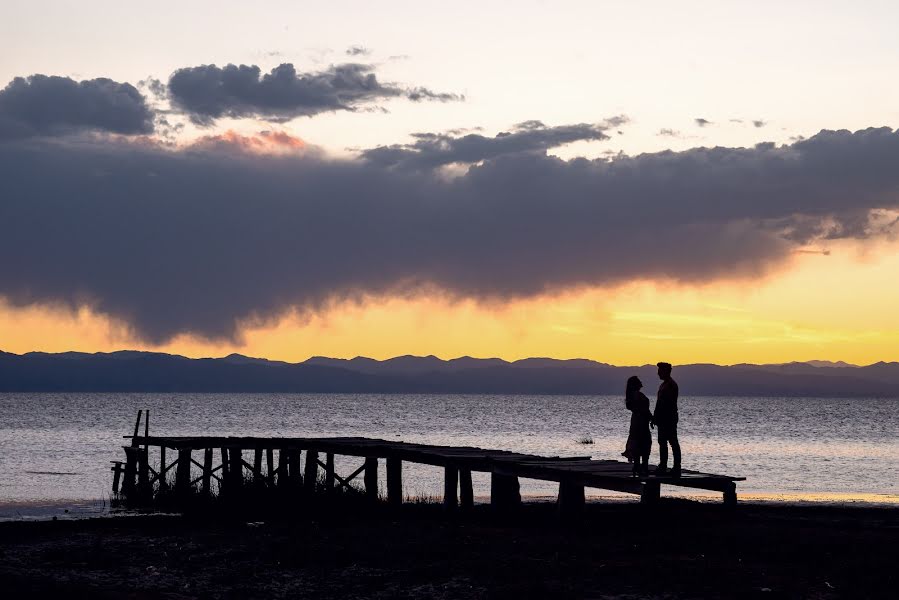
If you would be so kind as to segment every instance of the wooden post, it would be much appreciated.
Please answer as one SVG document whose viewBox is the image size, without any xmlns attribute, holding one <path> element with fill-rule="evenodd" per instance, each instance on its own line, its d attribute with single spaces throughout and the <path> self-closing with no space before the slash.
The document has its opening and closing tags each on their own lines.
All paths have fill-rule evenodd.
<svg viewBox="0 0 899 600">
<path fill-rule="evenodd" d="M 403 502 L 402 477 L 402 460 L 398 458 L 386 458 L 386 465 L 387 493 L 388 504 L 391 506 L 400 506 Z"/>
<path fill-rule="evenodd" d="M 315 492 L 317 484 L 318 472 L 318 451 L 311 449 L 307 449 L 305 462 L 304 477 L 303 476 L 305 490 L 310 494 Z"/>
<path fill-rule="evenodd" d="M 282 488 L 286 488 L 289 482 L 288 452 L 286 448 L 279 448 L 278 465 L 278 474 L 277 485 Z"/>
<path fill-rule="evenodd" d="M 273 448 L 267 448 L 266 451 L 267 475 L 266 479 L 269 486 L 273 486 L 275 482 L 273 473 L 274 471 L 274 467 Z"/>
<path fill-rule="evenodd" d="M 735 507 L 737 503 L 736 485 L 734 482 L 730 482 L 730 484 L 727 488 L 723 493 L 723 501 L 725 506 L 731 507 Z"/>
<path fill-rule="evenodd" d="M 462 468 L 459 471 L 460 497 L 461 509 L 464 511 L 470 511 L 473 507 L 474 504 L 473 493 L 472 474 L 470 469 Z"/>
<path fill-rule="evenodd" d="M 660 484 L 658 481 L 648 480 L 643 485 L 641 496 L 641 504 L 649 506 L 652 506 L 658 503 L 660 499 Z"/>
<path fill-rule="evenodd" d="M 112 488 L 113 494 L 118 494 L 120 485 L 121 476 L 123 469 L 123 464 L 119 461 L 115 461 L 112 468 L 113 474 L 113 481 Z"/>
<path fill-rule="evenodd" d="M 150 499 L 152 495 L 152 490 L 150 482 L 150 477 L 148 453 L 148 447 L 138 449 L 138 494 L 142 502 Z"/>
<path fill-rule="evenodd" d="M 191 448 L 178 448 L 178 460 L 176 469 L 175 486 L 175 491 L 178 496 L 183 498 L 189 494 L 190 486 Z"/>
<path fill-rule="evenodd" d="M 289 449 L 287 453 L 288 457 L 290 485 L 295 491 L 301 488 L 303 483 L 303 473 L 301 465 L 301 449 Z"/>
<path fill-rule="evenodd" d="M 222 473 L 221 477 L 222 487 L 226 487 L 229 475 L 229 471 L 228 452 L 227 448 L 223 447 L 220 450 L 222 466 L 221 473 Z"/>
<path fill-rule="evenodd" d="M 257 447 L 254 451 L 254 468 L 253 479 L 255 487 L 261 487 L 264 483 L 262 472 L 262 449 Z"/>
<path fill-rule="evenodd" d="M 377 501 L 378 497 L 378 457 L 366 457 L 365 460 L 364 478 L 365 494 L 368 499 L 372 501 Z"/>
<path fill-rule="evenodd" d="M 326 455 L 325 478 L 325 488 L 327 493 L 333 493 L 335 490 L 335 476 L 334 453 L 328 452 Z"/>
<path fill-rule="evenodd" d="M 124 446 L 126 458 L 124 473 L 124 480 L 122 484 L 122 493 L 128 500 L 133 502 L 135 500 L 134 495 L 136 488 L 137 465 L 139 449 L 134 446 Z"/>
<path fill-rule="evenodd" d="M 501 513 L 512 513 L 519 507 L 521 502 L 519 481 L 517 476 L 502 474 L 495 472 L 491 474 L 491 505 L 496 512 Z"/>
<path fill-rule="evenodd" d="M 138 410 L 137 418 L 135 423 L 134 432 L 132 438 L 132 446 L 138 446 L 137 438 L 139 434 L 141 418 L 142 419 L 143 409 Z"/>
<path fill-rule="evenodd" d="M 167 489 L 166 472 L 166 448 L 163 444 L 160 448 L 160 463 L 158 480 L 159 482 L 159 491 L 163 492 Z"/>
<path fill-rule="evenodd" d="M 583 485 L 573 481 L 561 481 L 559 485 L 558 502 L 558 507 L 559 515 L 562 520 L 577 520 L 582 516 L 585 505 L 585 491 Z"/>
<path fill-rule="evenodd" d="M 211 482 L 213 466 L 213 448 L 204 448 L 204 460 L 202 484 L 202 492 L 207 496 L 211 494 Z"/>
<path fill-rule="evenodd" d="M 145 438 L 149 437 L 149 428 L 150 410 L 146 408 L 144 423 L 144 436 Z"/>
<path fill-rule="evenodd" d="M 230 492 L 234 492 L 238 490 L 242 487 L 243 483 L 242 449 L 238 448 L 229 448 L 229 463 Z"/>
<path fill-rule="evenodd" d="M 458 467 L 454 465 L 447 465 L 445 468 L 445 475 L 444 498 L 443 500 L 444 510 L 451 513 L 455 512 L 458 506 L 458 497 L 457 493 L 458 483 Z"/>
</svg>

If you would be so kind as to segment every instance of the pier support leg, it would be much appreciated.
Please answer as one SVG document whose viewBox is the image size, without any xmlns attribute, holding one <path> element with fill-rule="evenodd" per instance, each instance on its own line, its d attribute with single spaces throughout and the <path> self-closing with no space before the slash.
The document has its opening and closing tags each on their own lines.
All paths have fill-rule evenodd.
<svg viewBox="0 0 899 600">
<path fill-rule="evenodd" d="M 288 450 L 285 448 L 279 448 L 278 465 L 277 486 L 285 490 L 289 484 Z"/>
<path fill-rule="evenodd" d="M 660 483 L 652 480 L 644 482 L 641 497 L 641 504 L 651 506 L 658 504 L 660 497 Z"/>
<path fill-rule="evenodd" d="M 730 487 L 723 492 L 723 501 L 725 506 L 731 507 L 735 507 L 737 504 L 737 500 L 736 487 L 735 483 L 731 482 Z"/>
<path fill-rule="evenodd" d="M 148 453 L 148 448 L 146 447 L 138 450 L 138 494 L 142 502 L 150 499 L 152 495 L 152 490 L 150 482 L 149 460 Z"/>
<path fill-rule="evenodd" d="M 223 447 L 220 450 L 222 466 L 221 471 L 221 489 L 227 488 L 229 481 L 229 469 L 228 450 Z"/>
<path fill-rule="evenodd" d="M 464 511 L 470 511 L 474 506 L 472 477 L 470 469 L 460 468 L 459 473 L 460 501 L 461 509 Z"/>
<path fill-rule="evenodd" d="M 288 460 L 288 466 L 290 486 L 293 490 L 299 490 L 302 486 L 304 480 L 302 467 L 301 464 L 301 451 L 296 448 L 287 450 Z"/>
<path fill-rule="evenodd" d="M 189 494 L 190 486 L 191 450 L 192 449 L 178 449 L 178 460 L 176 470 L 175 489 L 178 496 L 183 498 Z"/>
<path fill-rule="evenodd" d="M 307 492 L 311 494 L 315 492 L 317 486 L 318 472 L 318 451 L 309 448 L 306 453 L 306 459 L 304 473 L 304 487 Z"/>
<path fill-rule="evenodd" d="M 160 447 L 160 452 L 159 475 L 158 479 L 159 485 L 159 490 L 161 494 L 167 489 L 166 466 L 166 448 L 164 445 Z"/>
<path fill-rule="evenodd" d="M 378 461 L 377 457 L 366 457 L 364 465 L 364 479 L 365 493 L 367 498 L 372 501 L 377 501 L 378 497 Z"/>
<path fill-rule="evenodd" d="M 254 453 L 253 482 L 255 487 L 262 487 L 264 483 L 262 471 L 262 460 L 263 450 L 260 448 L 255 448 Z"/>
<path fill-rule="evenodd" d="M 112 490 L 114 495 L 119 494 L 121 476 L 123 471 L 123 464 L 119 461 L 113 462 L 112 472 L 113 470 L 113 481 Z"/>
<path fill-rule="evenodd" d="M 229 448 L 229 483 L 228 487 L 230 488 L 229 493 L 234 493 L 241 489 L 243 482 L 242 448 Z"/>
<path fill-rule="evenodd" d="M 387 497 L 389 505 L 396 507 L 402 505 L 403 500 L 402 491 L 402 460 L 398 458 L 386 458 Z"/>
<path fill-rule="evenodd" d="M 335 475 L 334 454 L 330 452 L 326 454 L 325 471 L 325 488 L 327 493 L 332 494 L 335 489 Z"/>
<path fill-rule="evenodd" d="M 273 472 L 274 474 L 274 454 L 272 448 L 266 448 L 266 461 L 267 465 L 266 478 L 267 483 L 269 486 L 273 486 L 275 482 Z"/>
<path fill-rule="evenodd" d="M 511 475 L 507 475 L 493 472 L 491 475 L 491 505 L 496 512 L 502 514 L 508 514 L 517 510 L 521 502 L 519 481 L 517 476 Z"/>
<path fill-rule="evenodd" d="M 204 448 L 204 455 L 202 479 L 202 493 L 208 497 L 211 493 L 211 482 L 213 466 L 213 448 Z"/>
<path fill-rule="evenodd" d="M 135 499 L 137 469 L 138 455 L 140 451 L 140 447 L 130 446 L 125 446 L 124 449 L 126 455 L 126 459 L 124 471 L 124 479 L 122 485 L 122 494 L 132 503 Z"/>
<path fill-rule="evenodd" d="M 560 519 L 567 521 L 573 521 L 577 520 L 583 515 L 585 504 L 585 491 L 583 485 L 572 481 L 563 481 L 559 483 L 558 506 Z"/>
<path fill-rule="evenodd" d="M 459 470 L 455 465 L 445 466 L 445 475 L 444 498 L 443 500 L 444 510 L 449 513 L 454 513 L 458 507 L 458 497 L 457 493 L 458 487 L 458 478 Z"/>
</svg>

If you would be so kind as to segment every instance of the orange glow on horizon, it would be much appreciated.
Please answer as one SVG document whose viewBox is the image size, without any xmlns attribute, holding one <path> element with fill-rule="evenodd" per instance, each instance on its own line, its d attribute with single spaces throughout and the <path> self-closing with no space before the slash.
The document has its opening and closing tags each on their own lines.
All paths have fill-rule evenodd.
<svg viewBox="0 0 899 600">
<path fill-rule="evenodd" d="M 813 359 L 840 360 L 860 364 L 899 359 L 899 260 L 898 243 L 860 251 L 857 247 L 834 248 L 831 254 L 798 254 L 790 269 L 761 282 L 727 282 L 695 287 L 642 283 L 611 289 L 592 289 L 498 305 L 446 299 L 435 295 L 413 298 L 370 298 L 362 302 L 337 304 L 320 313 L 289 313 L 274 324 L 244 327 L 242 340 L 231 343 L 215 343 L 184 335 L 158 347 L 135 341 L 128 328 L 84 307 L 73 314 L 51 307 L 14 308 L 0 303 L 0 349 L 9 352 L 111 351 L 121 349 L 157 350 L 197 357 L 226 355 L 233 352 L 296 363 L 315 355 L 349 358 L 359 355 L 382 359 L 405 354 L 417 355 L 498 357 L 510 360 L 534 356 L 585 358 L 616 364 L 646 364 L 662 359 L 675 363 L 712 362 L 725 365 L 743 362 L 774 363 Z"/>
</svg>

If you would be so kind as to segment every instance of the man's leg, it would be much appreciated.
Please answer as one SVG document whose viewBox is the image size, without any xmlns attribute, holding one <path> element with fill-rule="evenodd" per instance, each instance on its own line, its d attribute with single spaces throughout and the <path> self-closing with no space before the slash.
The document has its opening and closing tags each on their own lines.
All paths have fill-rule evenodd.
<svg viewBox="0 0 899 600">
<path fill-rule="evenodd" d="M 679 471 L 681 467 L 681 450 L 679 443 L 676 423 L 670 430 L 667 437 L 671 445 L 673 456 L 673 466 L 674 470 Z"/>
<path fill-rule="evenodd" d="M 660 425 L 658 428 L 658 440 L 660 456 L 659 467 L 661 470 L 667 469 L 668 455 L 668 446 L 667 432 L 665 427 Z"/>
</svg>

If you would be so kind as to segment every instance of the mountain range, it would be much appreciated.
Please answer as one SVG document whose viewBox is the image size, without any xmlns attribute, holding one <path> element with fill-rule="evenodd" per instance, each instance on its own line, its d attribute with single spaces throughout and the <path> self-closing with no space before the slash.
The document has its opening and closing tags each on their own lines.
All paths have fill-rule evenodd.
<svg viewBox="0 0 899 600">
<path fill-rule="evenodd" d="M 511 362 L 496 358 L 483 359 L 467 357 L 445 360 L 432 356 L 401 356 L 385 360 L 358 357 L 351 359 L 314 357 L 298 364 L 232 354 L 226 357 L 193 359 L 164 353 L 125 351 L 92 354 L 72 352 L 54 354 L 35 352 L 20 355 L 0 351 L 0 392 L 212 392 L 494 394 L 623 394 L 625 380 L 632 375 L 640 376 L 649 395 L 658 384 L 654 365 L 619 366 L 583 359 L 530 358 Z M 724 366 L 709 364 L 675 365 L 674 374 L 683 394 L 721 396 L 899 397 L 899 362 L 880 362 L 865 366 L 818 361 L 777 364 L 743 364 Z"/>
</svg>

